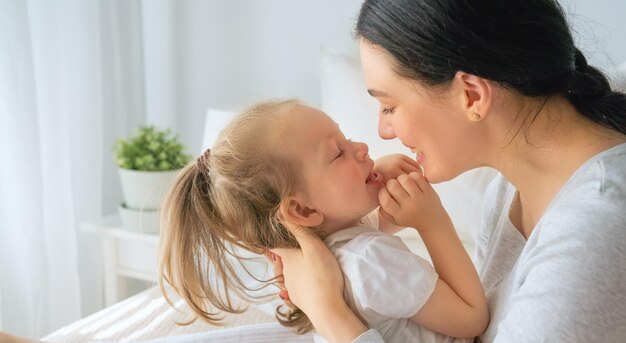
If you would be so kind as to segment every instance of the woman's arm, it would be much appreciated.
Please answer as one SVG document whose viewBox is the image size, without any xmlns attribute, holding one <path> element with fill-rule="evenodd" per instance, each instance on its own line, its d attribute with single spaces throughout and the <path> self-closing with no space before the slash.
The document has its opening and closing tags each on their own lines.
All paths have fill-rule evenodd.
<svg viewBox="0 0 626 343">
<path fill-rule="evenodd" d="M 411 319 L 419 324 L 438 332 L 455 337 L 474 337 L 483 332 L 488 324 L 488 311 L 482 286 L 477 273 L 454 228 L 434 189 L 420 173 L 399 176 L 396 180 L 390 180 L 380 194 L 381 207 L 388 213 L 397 225 L 417 228 L 427 248 L 439 277 L 434 292 L 422 308 Z"/>
<path fill-rule="evenodd" d="M 289 299 L 297 306 L 306 313 L 318 333 L 328 341 L 333 343 L 354 342 L 360 342 L 383 343 L 382 339 L 376 340 L 381 336 L 375 335 L 373 339 L 363 335 L 368 329 L 348 307 L 343 298 L 343 275 L 335 257 L 319 238 L 307 229 L 302 227 L 296 227 L 286 224 L 287 228 L 293 233 L 302 249 L 272 249 L 273 253 L 279 256 L 275 259 L 274 266 L 276 275 L 283 274 L 285 286 L 289 291 Z"/>
<path fill-rule="evenodd" d="M 0 342 L 5 343 L 36 343 L 41 341 L 39 341 L 33 340 L 25 338 L 12 335 L 6 332 L 0 331 Z"/>
</svg>

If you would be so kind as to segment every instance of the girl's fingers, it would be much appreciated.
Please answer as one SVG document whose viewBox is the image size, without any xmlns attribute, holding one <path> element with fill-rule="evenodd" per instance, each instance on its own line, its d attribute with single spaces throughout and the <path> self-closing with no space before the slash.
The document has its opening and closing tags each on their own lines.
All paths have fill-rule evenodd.
<svg viewBox="0 0 626 343">
<path fill-rule="evenodd" d="M 409 174 L 403 174 L 405 175 L 401 175 L 397 178 L 398 182 L 408 194 L 412 197 L 418 196 L 422 191 L 422 190 L 418 185 L 416 180 L 408 175 Z"/>
<path fill-rule="evenodd" d="M 392 223 L 396 223 L 396 222 L 392 215 L 390 214 L 381 207 L 379 209 L 379 215 L 386 219 L 387 220 Z"/>
<path fill-rule="evenodd" d="M 402 159 L 404 163 L 403 165 L 403 169 L 407 174 L 411 172 L 418 171 L 420 170 L 420 166 L 418 162 L 413 159 L 407 156 L 406 156 Z"/>
<path fill-rule="evenodd" d="M 390 195 L 395 201 L 399 203 L 410 196 L 410 195 L 404 188 L 396 179 L 391 179 L 393 180 L 389 180 L 386 184 L 386 188 L 388 191 Z"/>
<path fill-rule="evenodd" d="M 421 190 L 423 192 L 429 192 L 433 190 L 432 186 L 422 174 L 413 172 L 415 173 L 409 173 L 409 177 L 415 181 L 417 185 Z"/>
<path fill-rule="evenodd" d="M 381 187 L 381 188 L 378 195 L 379 201 L 381 208 L 382 209 L 388 214 L 390 212 L 395 212 L 399 210 L 399 205 L 393 198 L 385 187 Z"/>
</svg>

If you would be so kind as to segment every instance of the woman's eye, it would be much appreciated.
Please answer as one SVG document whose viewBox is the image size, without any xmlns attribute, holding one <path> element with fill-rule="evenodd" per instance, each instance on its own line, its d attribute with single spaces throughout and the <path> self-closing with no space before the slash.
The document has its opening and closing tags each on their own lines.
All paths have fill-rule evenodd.
<svg viewBox="0 0 626 343">
<path fill-rule="evenodd" d="M 391 107 L 383 107 L 381 111 L 383 113 L 381 114 L 387 115 L 392 114 L 395 108 Z"/>
<path fill-rule="evenodd" d="M 344 153 L 344 150 L 339 150 L 338 154 L 336 155 L 335 159 L 342 157 Z"/>
</svg>

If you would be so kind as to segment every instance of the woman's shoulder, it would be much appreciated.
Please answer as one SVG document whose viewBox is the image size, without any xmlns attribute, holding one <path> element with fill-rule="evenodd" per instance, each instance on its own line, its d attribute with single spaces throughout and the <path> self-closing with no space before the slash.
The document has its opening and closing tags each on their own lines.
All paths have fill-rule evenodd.
<svg viewBox="0 0 626 343">
<path fill-rule="evenodd" d="M 549 207 L 547 212 L 563 210 L 569 208 L 576 208 L 580 214 L 589 215 L 593 213 L 601 214 L 607 212 L 612 213 L 615 206 L 626 204 L 626 144 L 621 144 L 595 156 L 582 165 L 572 176 L 553 200 L 554 206 Z M 592 209 L 591 212 L 585 209 Z"/>
<path fill-rule="evenodd" d="M 544 214 L 539 224 L 544 240 L 577 240 L 581 243 L 593 244 L 595 242 L 600 245 L 626 240 L 626 144 L 622 144 L 597 155 L 579 168 L 557 195 Z"/>
</svg>

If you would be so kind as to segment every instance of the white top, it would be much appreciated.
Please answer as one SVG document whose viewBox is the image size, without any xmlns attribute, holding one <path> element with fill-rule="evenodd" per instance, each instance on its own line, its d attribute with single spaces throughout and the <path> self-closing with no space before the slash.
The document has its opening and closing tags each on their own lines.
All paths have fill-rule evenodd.
<svg viewBox="0 0 626 343">
<path fill-rule="evenodd" d="M 581 166 L 556 195 L 533 230 L 527 241 L 509 220 L 509 212 L 516 190 L 501 174 L 492 182 L 486 193 L 484 218 L 478 238 L 475 259 L 486 294 L 492 322 L 482 337 L 482 342 L 626 342 L 626 144 L 622 144 L 597 155 Z"/>
<path fill-rule="evenodd" d="M 375 211 L 362 220 L 362 225 L 342 230 L 327 237 L 324 241 L 336 257 L 343 272 L 345 281 L 344 296 L 348 305 L 369 327 L 378 331 L 385 342 L 470 342 L 445 336 L 424 328 L 408 319 L 416 314 L 428 299 L 434 290 L 438 277 L 432 265 L 424 259 L 412 253 L 399 237 L 383 233 L 378 230 L 378 215 Z M 357 341 L 375 342 L 381 337 L 370 331 L 368 334 L 358 338 Z M 315 342 L 326 342 L 321 336 L 315 335 Z"/>
</svg>

